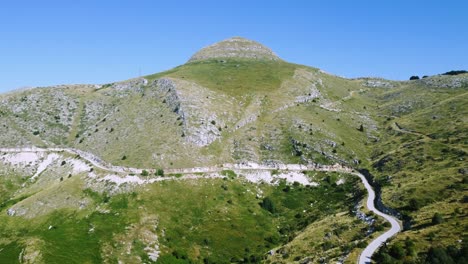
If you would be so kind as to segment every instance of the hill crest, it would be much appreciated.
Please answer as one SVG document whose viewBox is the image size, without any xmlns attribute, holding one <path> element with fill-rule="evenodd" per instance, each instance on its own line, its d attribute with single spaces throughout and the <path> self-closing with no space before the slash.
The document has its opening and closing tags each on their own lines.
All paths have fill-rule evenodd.
<svg viewBox="0 0 468 264">
<path fill-rule="evenodd" d="M 206 60 L 210 59 L 233 58 L 233 57 L 238 58 L 259 59 L 266 60 L 280 60 L 280 58 L 269 48 L 258 42 L 240 37 L 233 37 L 228 39 L 218 42 L 203 48 L 197 52 L 190 58 L 188 62 L 192 62 Z"/>
</svg>

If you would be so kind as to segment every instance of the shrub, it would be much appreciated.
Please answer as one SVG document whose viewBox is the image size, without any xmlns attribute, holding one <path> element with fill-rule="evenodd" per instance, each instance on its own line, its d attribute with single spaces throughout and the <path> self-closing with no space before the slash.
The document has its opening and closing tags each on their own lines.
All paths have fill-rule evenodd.
<svg viewBox="0 0 468 264">
<path fill-rule="evenodd" d="M 382 225 L 376 225 L 374 228 L 375 231 L 379 232 L 384 230 L 384 226 Z"/>
<path fill-rule="evenodd" d="M 449 264 L 454 263 L 453 259 L 451 258 L 443 248 L 430 248 L 427 255 L 426 262 L 429 263 L 444 263 Z"/>
<path fill-rule="evenodd" d="M 409 200 L 408 208 L 413 211 L 419 210 L 421 206 L 421 202 L 418 200 L 414 198 L 413 198 Z"/>
<path fill-rule="evenodd" d="M 142 176 L 148 176 L 149 174 L 150 173 L 146 170 L 142 170 L 141 175 Z"/>
<path fill-rule="evenodd" d="M 159 168 L 159 169 L 156 170 L 155 175 L 156 176 L 164 176 L 164 170 Z"/>
<path fill-rule="evenodd" d="M 416 80 L 420 79 L 419 76 L 411 76 L 409 80 Z"/>
<path fill-rule="evenodd" d="M 122 158 L 122 160 L 126 160 L 127 158 L 127 156 L 125 154 Z"/>
<path fill-rule="evenodd" d="M 235 178 L 237 175 L 234 171 L 230 170 L 223 170 L 221 173 L 221 175 L 231 178 Z"/>
<path fill-rule="evenodd" d="M 441 74 L 444 75 L 456 75 L 461 74 L 468 73 L 468 71 L 464 70 L 454 70 Z"/>
<path fill-rule="evenodd" d="M 359 241 L 357 245 L 358 248 L 364 248 L 369 244 L 365 241 Z"/>
<path fill-rule="evenodd" d="M 261 207 L 266 210 L 270 212 L 271 213 L 275 213 L 276 211 L 276 210 L 275 206 L 273 202 L 269 197 L 265 197 L 260 204 Z"/>
<path fill-rule="evenodd" d="M 406 252 L 404 248 L 399 244 L 394 244 L 396 245 L 392 245 L 389 251 L 389 252 L 392 257 L 400 260 L 404 258 L 406 254 Z"/>
<path fill-rule="evenodd" d="M 432 218 L 432 224 L 435 225 L 442 223 L 444 220 L 441 214 L 439 213 L 435 213 Z"/>
<path fill-rule="evenodd" d="M 334 244 L 333 243 L 329 241 L 325 241 L 322 245 L 322 249 L 325 251 L 333 248 L 334 246 Z"/>
</svg>

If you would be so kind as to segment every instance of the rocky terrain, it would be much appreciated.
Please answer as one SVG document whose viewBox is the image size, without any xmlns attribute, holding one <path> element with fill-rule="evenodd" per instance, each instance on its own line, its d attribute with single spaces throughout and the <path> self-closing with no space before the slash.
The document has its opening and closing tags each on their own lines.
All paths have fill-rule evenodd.
<svg viewBox="0 0 468 264">
<path fill-rule="evenodd" d="M 193 55 L 189 60 L 189 62 L 201 61 L 211 59 L 244 58 L 262 60 L 264 59 L 269 60 L 281 60 L 272 50 L 265 46 L 260 43 L 240 37 L 233 37 L 206 47 L 202 49 Z"/>
<path fill-rule="evenodd" d="M 119 82 L 97 85 L 63 85 L 17 91 L 0 95 L 0 262 L 55 263 L 74 259 L 79 263 L 151 263 L 292 263 L 355 262 L 365 246 L 390 226 L 363 206 L 365 189 L 349 170 L 361 170 L 377 192 L 376 208 L 397 216 L 405 229 L 373 258 L 379 263 L 422 263 L 433 256 L 430 252 L 454 247 L 460 253 L 465 248 L 466 188 L 467 101 L 468 74 L 429 76 L 420 80 L 396 81 L 374 78 L 345 79 L 311 67 L 289 63 L 281 59 L 268 48 L 256 42 L 237 37 L 203 48 L 186 63 L 168 71 Z M 319 170 L 335 165 L 348 170 Z M 458 259 L 453 249 L 447 256 Z M 68 249 L 60 246 L 64 240 Z"/>
</svg>

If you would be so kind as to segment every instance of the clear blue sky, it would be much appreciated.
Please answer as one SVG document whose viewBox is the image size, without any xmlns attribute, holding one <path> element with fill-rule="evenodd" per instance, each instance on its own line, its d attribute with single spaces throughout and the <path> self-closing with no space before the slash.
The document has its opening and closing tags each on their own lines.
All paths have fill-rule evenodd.
<svg viewBox="0 0 468 264">
<path fill-rule="evenodd" d="M 234 36 L 241 36 L 261 42 L 275 51 L 279 56 L 288 61 L 318 67 L 328 72 L 347 77 L 378 76 L 393 79 L 406 79 L 411 75 L 429 75 L 457 69 L 468 69 L 468 5 L 466 1 L 332 1 L 242 1 L 149 1 L 101 1 L 95 0 L 19 1 L 3 1 L 0 7 L 0 92 L 24 86 L 41 86 L 70 83 L 104 83 L 136 77 L 141 69 L 142 74 L 155 73 L 184 63 L 197 50 L 209 44 Z"/>
</svg>

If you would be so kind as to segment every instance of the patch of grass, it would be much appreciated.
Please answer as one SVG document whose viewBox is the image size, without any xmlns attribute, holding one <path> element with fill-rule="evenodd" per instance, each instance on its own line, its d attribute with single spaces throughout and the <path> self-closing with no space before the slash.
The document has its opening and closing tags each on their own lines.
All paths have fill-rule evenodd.
<svg viewBox="0 0 468 264">
<path fill-rule="evenodd" d="M 237 175 L 234 171 L 230 170 L 223 170 L 222 172 L 221 170 L 221 175 L 228 177 L 232 179 L 237 177 Z"/>
<path fill-rule="evenodd" d="M 285 78 L 293 76 L 295 69 L 299 66 L 281 61 L 259 61 L 239 59 L 226 59 L 225 63 L 217 60 L 210 60 L 188 63 L 175 68 L 168 72 L 152 76 L 148 76 L 149 79 L 154 79 L 158 77 L 165 76 L 192 80 L 203 86 L 219 91 L 223 92 L 236 97 L 240 97 L 253 91 L 254 88 L 256 92 L 270 92 L 278 89 Z"/>
<path fill-rule="evenodd" d="M 44 242 L 44 245 L 39 249 L 45 262 L 48 263 L 57 263 L 61 262 L 74 263 L 103 263 L 102 247 L 106 244 L 114 245 L 113 241 L 116 234 L 121 234 L 125 233 L 125 228 L 132 223 L 138 223 L 139 217 L 134 206 L 130 207 L 129 204 L 134 202 L 134 197 L 128 198 L 127 195 L 117 195 L 110 198 L 109 205 L 110 213 L 93 212 L 85 216 L 81 215 L 74 211 L 67 209 L 57 210 L 47 215 L 37 218 L 33 221 L 17 218 L 13 224 L 12 219 L 10 219 L 4 224 L 0 226 L 0 235 L 5 239 L 13 241 L 17 241 L 26 240 L 30 238 L 37 238 Z M 102 195 L 88 190 L 84 192 L 102 206 L 108 198 L 107 195 Z M 12 243 L 7 251 L 0 251 L 0 259 L 3 258 L 11 260 L 18 259 L 18 256 L 11 258 L 10 254 L 16 253 Z M 8 261 L 4 263 L 12 263 Z"/>
<path fill-rule="evenodd" d="M 166 236 L 160 242 L 168 248 L 162 251 L 163 259 L 174 259 L 173 252 L 185 252 L 190 260 L 194 262 L 201 262 L 206 258 L 215 263 L 223 263 L 227 259 L 251 259 L 261 258 L 265 252 L 282 242 L 287 241 L 288 237 L 300 230 L 312 222 L 340 208 L 348 208 L 344 201 L 352 188 L 352 179 L 343 191 L 330 187 L 309 188 L 296 186 L 287 193 L 281 191 L 285 184 L 276 187 L 266 185 L 258 186 L 275 204 L 277 211 L 273 214 L 261 208 L 259 204 L 262 200 L 257 200 L 254 193 L 246 192 L 246 189 L 255 189 L 255 185 L 238 181 L 225 181 L 221 179 L 193 180 L 181 181 L 161 182 L 150 185 L 150 190 L 141 194 L 141 199 L 150 203 L 143 202 L 147 212 L 159 212 L 160 227 L 164 227 Z M 331 200 L 320 202 L 325 192 Z M 316 208 L 310 208 L 310 201 L 317 201 Z M 186 227 L 191 227 L 191 232 L 186 232 Z M 326 204 L 342 204 L 335 207 Z M 301 213 L 301 218 L 294 217 Z M 280 231 L 275 227 L 280 225 Z M 174 198 L 173 193 L 179 194 Z M 185 191 L 190 188 L 190 192 Z"/>
<path fill-rule="evenodd" d="M 8 200 L 5 201 L 0 204 L 0 211 L 4 211 L 3 210 L 8 208 L 13 205 L 29 197 L 31 195 L 24 195 L 26 196 L 21 196 L 17 198 Z"/>
<path fill-rule="evenodd" d="M 171 177 L 179 178 L 183 177 L 183 174 L 181 173 L 169 173 L 171 174 L 166 174 L 166 176 Z"/>
<path fill-rule="evenodd" d="M 20 263 L 19 260 L 19 256 L 22 250 L 22 246 L 16 242 L 14 242 L 4 245 L 5 244 L 0 244 L 0 263 L 12 263 L 12 264 L 16 263 Z"/>
</svg>

